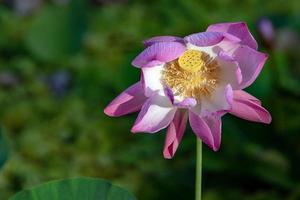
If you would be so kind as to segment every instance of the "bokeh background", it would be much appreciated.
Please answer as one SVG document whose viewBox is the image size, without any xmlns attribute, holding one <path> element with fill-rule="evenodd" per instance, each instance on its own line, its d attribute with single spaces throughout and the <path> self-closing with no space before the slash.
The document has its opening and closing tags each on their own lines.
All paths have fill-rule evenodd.
<svg viewBox="0 0 300 200">
<path fill-rule="evenodd" d="M 171 160 L 164 160 L 162 154 L 165 131 L 153 135 L 141 134 L 134 135 L 129 132 L 137 114 L 119 118 L 109 118 L 103 114 L 103 109 L 116 95 L 139 79 L 139 70 L 130 65 L 131 61 L 142 49 L 142 40 L 157 35 L 175 35 L 182 36 L 196 32 L 204 31 L 209 24 L 230 21 L 246 21 L 251 31 L 258 40 L 261 51 L 268 52 L 269 59 L 257 81 L 247 90 L 260 99 L 273 116 L 272 125 L 267 125 L 252 123 L 227 115 L 223 119 L 222 147 L 216 154 L 204 146 L 204 171 L 203 184 L 204 200 L 300 200 L 300 19 L 300 0 L 274 0 L 270 1 L 252 0 L 239 1 L 235 0 L 214 1 L 210 0 L 140 0 L 1 0 L 0 5 L 0 121 L 3 131 L 3 136 L 9 148 L 9 157 L 0 172 L 0 200 L 5 200 L 18 191 L 51 180 L 79 176 L 86 176 L 106 178 L 131 191 L 141 200 L 165 200 L 170 199 L 185 200 L 194 198 L 195 157 L 195 137 L 189 127 L 175 157 Z"/>
</svg>

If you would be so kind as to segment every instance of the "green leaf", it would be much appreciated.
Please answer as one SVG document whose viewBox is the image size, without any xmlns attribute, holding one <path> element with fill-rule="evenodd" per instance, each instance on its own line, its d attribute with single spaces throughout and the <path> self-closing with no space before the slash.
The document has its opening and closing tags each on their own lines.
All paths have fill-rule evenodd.
<svg viewBox="0 0 300 200">
<path fill-rule="evenodd" d="M 111 183 L 105 180 L 101 179 L 89 178 L 82 177 L 78 178 L 74 178 L 61 180 L 52 181 L 35 187 L 31 189 L 22 191 L 15 195 L 9 200 L 137 200 L 134 196 L 127 191 L 117 186 L 112 185 Z"/>
<path fill-rule="evenodd" d="M 3 167 L 8 157 L 8 148 L 5 138 L 3 136 L 2 132 L 2 128 L 0 128 L 0 170 Z"/>
</svg>

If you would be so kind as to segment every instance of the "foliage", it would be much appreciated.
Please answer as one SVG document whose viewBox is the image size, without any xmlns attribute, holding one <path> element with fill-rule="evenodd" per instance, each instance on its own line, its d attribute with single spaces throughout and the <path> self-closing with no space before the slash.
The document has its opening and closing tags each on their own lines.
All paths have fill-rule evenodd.
<svg viewBox="0 0 300 200">
<path fill-rule="evenodd" d="M 84 199 L 93 200 L 135 200 L 135 198 L 128 192 L 119 187 L 113 185 L 109 182 L 104 180 L 99 179 L 87 178 L 75 178 L 71 179 L 67 179 L 45 183 L 39 186 L 37 186 L 29 190 L 25 190 L 20 192 L 9 200 L 62 200 L 60 199 L 69 200 L 80 200 Z"/>
</svg>

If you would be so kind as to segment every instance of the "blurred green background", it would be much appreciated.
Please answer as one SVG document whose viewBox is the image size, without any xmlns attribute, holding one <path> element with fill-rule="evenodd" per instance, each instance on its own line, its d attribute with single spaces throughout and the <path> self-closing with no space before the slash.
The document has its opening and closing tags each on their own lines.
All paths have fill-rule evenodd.
<svg viewBox="0 0 300 200">
<path fill-rule="evenodd" d="M 141 134 L 134 135 L 129 132 L 137 114 L 119 118 L 109 118 L 103 114 L 103 109 L 116 95 L 139 79 L 139 71 L 130 65 L 131 61 L 142 49 L 142 40 L 157 35 L 174 35 L 183 36 L 191 33 L 204 31 L 209 24 L 230 21 L 246 21 L 251 31 L 258 40 L 261 51 L 268 52 L 269 59 L 257 81 L 247 90 L 263 101 L 263 105 L 271 112 L 273 119 L 271 126 L 247 122 L 228 115 L 223 118 L 222 148 L 216 153 L 204 147 L 204 171 L 203 184 L 204 200 L 300 200 L 300 38 L 300 0 L 274 0 L 270 1 L 252 0 L 239 1 L 235 0 L 212 1 L 180 0 L 81 0 L 2 0 L 0 4 L 0 121 L 4 135 L 0 139 L 0 151 L 6 141 L 9 151 L 8 159 L 0 172 L 0 200 L 5 200 L 18 191 L 50 180 L 78 176 L 86 176 L 106 178 L 131 191 L 141 200 L 165 200 L 169 199 L 184 200 L 194 199 L 195 155 L 195 137 L 189 128 L 173 160 L 164 160 L 162 154 L 165 131 L 153 135 Z"/>
</svg>

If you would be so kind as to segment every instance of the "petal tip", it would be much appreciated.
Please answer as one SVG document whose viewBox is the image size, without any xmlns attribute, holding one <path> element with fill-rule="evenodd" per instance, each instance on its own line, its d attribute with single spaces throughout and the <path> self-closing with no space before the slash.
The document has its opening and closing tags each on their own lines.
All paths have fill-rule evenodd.
<svg viewBox="0 0 300 200">
<path fill-rule="evenodd" d="M 140 132 L 135 125 L 131 128 L 131 130 L 130 131 L 134 134 L 138 133 L 139 132 Z"/>
<path fill-rule="evenodd" d="M 111 117 L 113 116 L 113 114 L 110 109 L 109 107 L 106 107 L 103 111 L 105 114 Z"/>
<path fill-rule="evenodd" d="M 131 65 L 137 68 L 140 68 L 137 63 L 135 58 L 131 63 Z"/>
<path fill-rule="evenodd" d="M 112 117 L 117 117 L 120 115 L 116 114 L 116 113 L 114 108 L 110 105 L 108 105 L 103 111 L 107 116 Z"/>
<path fill-rule="evenodd" d="M 174 154 L 175 155 L 176 150 L 175 148 L 175 152 L 173 147 L 174 143 L 170 144 L 169 146 L 165 147 L 163 152 L 164 156 L 166 159 L 170 159 L 173 158 Z"/>
<path fill-rule="evenodd" d="M 268 111 L 267 114 L 268 112 L 268 116 L 264 119 L 262 119 L 262 123 L 267 124 L 271 124 L 272 120 L 272 117 Z"/>
<path fill-rule="evenodd" d="M 241 21 L 240 24 L 242 27 L 247 27 L 247 23 L 243 21 Z"/>
<path fill-rule="evenodd" d="M 220 150 L 220 146 L 213 146 L 212 150 L 215 152 L 218 152 Z"/>
<path fill-rule="evenodd" d="M 215 152 L 218 152 L 220 148 L 220 145 L 214 143 L 214 141 L 205 141 L 207 142 L 201 141 L 204 142 L 209 148 L 210 149 Z"/>
<path fill-rule="evenodd" d="M 172 155 L 168 152 L 164 151 L 163 154 L 164 158 L 168 160 L 172 159 L 174 155 Z"/>
<path fill-rule="evenodd" d="M 145 127 L 139 124 L 137 124 L 133 126 L 130 131 L 134 134 L 141 133 L 148 133 L 153 134 L 160 131 L 162 129 L 164 128 L 162 128 L 157 130 L 158 129 L 154 129 L 147 127 Z"/>
</svg>

